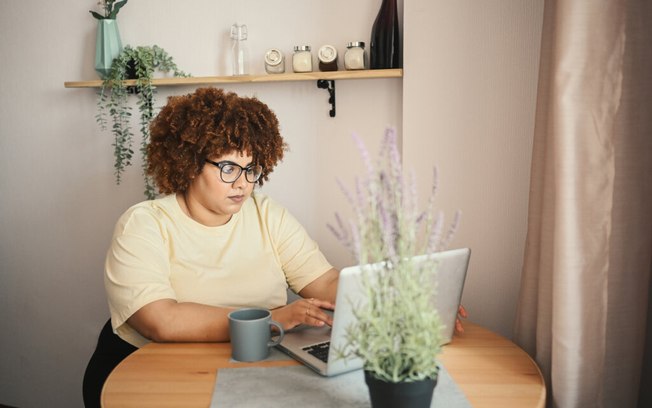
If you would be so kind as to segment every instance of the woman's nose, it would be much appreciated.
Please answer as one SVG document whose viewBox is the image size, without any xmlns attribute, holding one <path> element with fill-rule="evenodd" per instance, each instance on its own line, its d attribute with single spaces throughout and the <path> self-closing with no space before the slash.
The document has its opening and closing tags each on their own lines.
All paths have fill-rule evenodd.
<svg viewBox="0 0 652 408">
<path fill-rule="evenodd" d="M 233 183 L 233 188 L 242 188 L 242 189 L 246 188 L 248 181 L 247 183 L 245 173 L 243 170 L 239 176 Z"/>
</svg>

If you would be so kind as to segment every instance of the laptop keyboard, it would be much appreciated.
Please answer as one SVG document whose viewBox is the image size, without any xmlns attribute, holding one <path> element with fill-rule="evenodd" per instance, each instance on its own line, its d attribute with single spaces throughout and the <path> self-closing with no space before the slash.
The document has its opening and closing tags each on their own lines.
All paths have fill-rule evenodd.
<svg viewBox="0 0 652 408">
<path fill-rule="evenodd" d="M 303 350 L 307 352 L 322 361 L 326 363 L 328 360 L 329 349 L 330 345 L 330 341 L 325 341 L 327 342 L 320 343 L 303 348 Z"/>
</svg>

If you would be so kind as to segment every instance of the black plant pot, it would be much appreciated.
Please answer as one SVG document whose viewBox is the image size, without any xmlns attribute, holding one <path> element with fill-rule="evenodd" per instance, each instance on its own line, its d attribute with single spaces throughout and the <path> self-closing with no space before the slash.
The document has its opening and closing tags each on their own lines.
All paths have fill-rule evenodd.
<svg viewBox="0 0 652 408">
<path fill-rule="evenodd" d="M 127 63 L 125 75 L 125 79 L 129 80 L 134 79 L 138 79 L 136 66 L 136 62 L 132 57 Z M 139 93 L 138 87 L 134 86 L 128 86 L 127 88 L 127 92 L 134 95 Z"/>
<path fill-rule="evenodd" d="M 365 370 L 365 380 L 368 387 L 371 400 L 371 404 L 373 408 L 429 408 L 432 400 L 434 389 L 437 383 L 437 378 L 433 379 L 429 379 L 413 382 L 390 383 L 378 379 Z"/>
</svg>

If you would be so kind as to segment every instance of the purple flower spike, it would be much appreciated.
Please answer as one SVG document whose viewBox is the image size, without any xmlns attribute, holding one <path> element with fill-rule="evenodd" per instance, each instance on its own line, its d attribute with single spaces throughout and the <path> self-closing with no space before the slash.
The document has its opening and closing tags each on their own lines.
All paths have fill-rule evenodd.
<svg viewBox="0 0 652 408">
<path fill-rule="evenodd" d="M 362 139 L 355 132 L 352 136 L 357 147 L 359 151 L 363 162 L 367 171 L 368 177 L 373 177 L 374 172 L 374 168 L 367 148 Z"/>
<path fill-rule="evenodd" d="M 355 177 L 353 190 L 346 188 L 339 179 L 337 182 L 356 215 L 348 224 L 342 221 L 339 214 L 335 214 L 335 224 L 327 226 L 338 240 L 348 248 L 360 263 L 383 261 L 387 261 L 400 271 L 402 260 L 421 253 L 438 251 L 444 249 L 458 229 L 460 217 L 459 211 L 443 238 L 444 219 L 442 211 L 435 213 L 434 202 L 438 186 L 438 170 L 434 167 L 432 186 L 425 210 L 419 210 L 419 205 L 416 175 L 411 169 L 406 177 L 403 170 L 396 129 L 387 128 L 382 141 L 377 163 L 372 163 L 369 152 L 359 135 L 354 134 L 353 138 L 365 167 L 366 175 L 361 178 Z"/>
</svg>

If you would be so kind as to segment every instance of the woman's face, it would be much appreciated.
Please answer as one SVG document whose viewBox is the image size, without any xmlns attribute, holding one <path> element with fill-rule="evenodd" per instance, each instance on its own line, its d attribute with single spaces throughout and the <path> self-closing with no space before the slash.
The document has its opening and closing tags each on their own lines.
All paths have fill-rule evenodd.
<svg viewBox="0 0 652 408">
<path fill-rule="evenodd" d="M 246 200 L 251 196 L 255 183 L 250 183 L 246 179 L 244 170 L 234 182 L 228 183 L 223 181 L 220 175 L 221 170 L 216 166 L 207 162 L 198 176 L 193 179 L 186 195 L 186 205 L 192 218 L 201 223 L 208 226 L 215 226 L 222 225 L 229 221 L 232 215 L 238 212 Z M 234 152 L 218 157 L 209 157 L 214 163 L 231 162 L 245 168 L 253 162 L 252 157 L 246 153 L 240 152 Z M 240 169 L 234 166 L 236 174 Z M 228 179 L 228 174 L 224 177 Z"/>
</svg>

